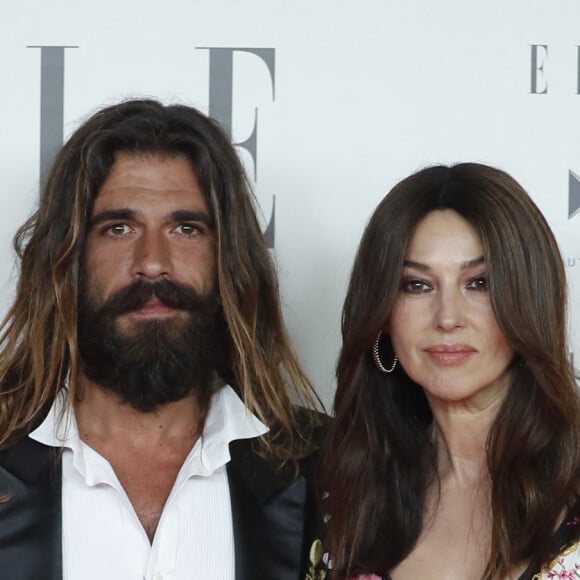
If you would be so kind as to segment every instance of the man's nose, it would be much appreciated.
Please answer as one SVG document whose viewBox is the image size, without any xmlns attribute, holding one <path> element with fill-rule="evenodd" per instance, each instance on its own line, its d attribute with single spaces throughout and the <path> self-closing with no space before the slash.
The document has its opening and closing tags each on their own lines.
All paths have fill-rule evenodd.
<svg viewBox="0 0 580 580">
<path fill-rule="evenodd" d="M 143 232 L 139 239 L 135 241 L 133 259 L 133 276 L 154 280 L 163 277 L 169 277 L 171 274 L 171 256 L 169 248 L 169 242 L 165 237 L 162 232 L 148 230 Z"/>
</svg>

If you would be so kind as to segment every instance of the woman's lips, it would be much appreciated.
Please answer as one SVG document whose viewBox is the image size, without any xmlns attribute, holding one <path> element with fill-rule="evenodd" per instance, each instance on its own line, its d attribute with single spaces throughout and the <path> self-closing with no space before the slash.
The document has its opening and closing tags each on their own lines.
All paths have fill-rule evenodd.
<svg viewBox="0 0 580 580">
<path fill-rule="evenodd" d="M 424 350 L 436 363 L 449 366 L 462 364 L 478 351 L 475 348 L 466 344 L 445 344 L 443 345 L 435 345 L 425 348 Z"/>
</svg>

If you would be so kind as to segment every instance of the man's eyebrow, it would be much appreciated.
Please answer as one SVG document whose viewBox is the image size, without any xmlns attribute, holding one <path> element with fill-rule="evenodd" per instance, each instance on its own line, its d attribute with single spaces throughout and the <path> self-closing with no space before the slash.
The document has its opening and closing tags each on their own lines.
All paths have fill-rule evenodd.
<svg viewBox="0 0 580 580">
<path fill-rule="evenodd" d="M 173 221 L 178 222 L 185 221 L 200 222 L 210 227 L 214 227 L 214 221 L 208 213 L 204 211 L 189 210 L 185 209 L 176 210 L 171 212 L 170 216 Z"/>
<path fill-rule="evenodd" d="M 112 209 L 104 210 L 92 216 L 90 220 L 90 227 L 107 221 L 114 220 L 121 220 L 134 219 L 136 215 L 134 211 L 128 208 L 120 208 L 116 209 Z"/>
<path fill-rule="evenodd" d="M 464 262 L 460 264 L 460 270 L 467 270 L 482 264 L 485 263 L 485 256 L 480 256 L 478 257 Z M 421 271 L 429 271 L 432 269 L 429 265 L 411 260 L 404 260 L 403 266 L 407 268 L 412 268 Z"/>
<path fill-rule="evenodd" d="M 116 220 L 131 220 L 136 218 L 137 214 L 134 210 L 127 208 L 106 209 L 92 216 L 90 223 L 90 227 L 107 221 Z M 169 216 L 172 221 L 179 222 L 185 221 L 200 222 L 210 227 L 214 227 L 214 222 L 208 213 L 204 211 L 199 211 L 183 209 L 171 211 Z"/>
</svg>

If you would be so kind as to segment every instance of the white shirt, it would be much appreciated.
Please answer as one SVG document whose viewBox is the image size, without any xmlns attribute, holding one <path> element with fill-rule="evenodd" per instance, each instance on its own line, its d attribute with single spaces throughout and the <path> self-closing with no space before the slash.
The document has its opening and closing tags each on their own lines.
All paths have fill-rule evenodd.
<svg viewBox="0 0 580 580">
<path fill-rule="evenodd" d="M 149 540 L 126 494 L 108 461 L 80 439 L 73 411 L 62 413 L 64 396 L 59 396 L 42 424 L 28 436 L 46 445 L 63 448 L 62 463 L 62 510 L 63 580 L 234 580 L 235 561 L 231 507 L 226 466 L 230 459 L 229 444 L 233 440 L 254 438 L 267 432 L 267 427 L 248 411 L 231 387 L 225 386 L 217 391 L 212 398 L 203 433 L 185 459 L 163 510 L 152 545 Z"/>
</svg>

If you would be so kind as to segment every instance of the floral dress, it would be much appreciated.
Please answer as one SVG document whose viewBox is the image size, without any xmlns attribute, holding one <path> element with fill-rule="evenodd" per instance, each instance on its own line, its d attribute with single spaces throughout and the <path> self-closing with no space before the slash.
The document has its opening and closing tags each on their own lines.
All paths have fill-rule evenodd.
<svg viewBox="0 0 580 580">
<path fill-rule="evenodd" d="M 580 579 L 580 541 L 576 541 L 565 549 L 550 562 L 546 565 L 538 572 L 532 576 L 532 580 L 548 580 L 571 579 Z"/>
</svg>

